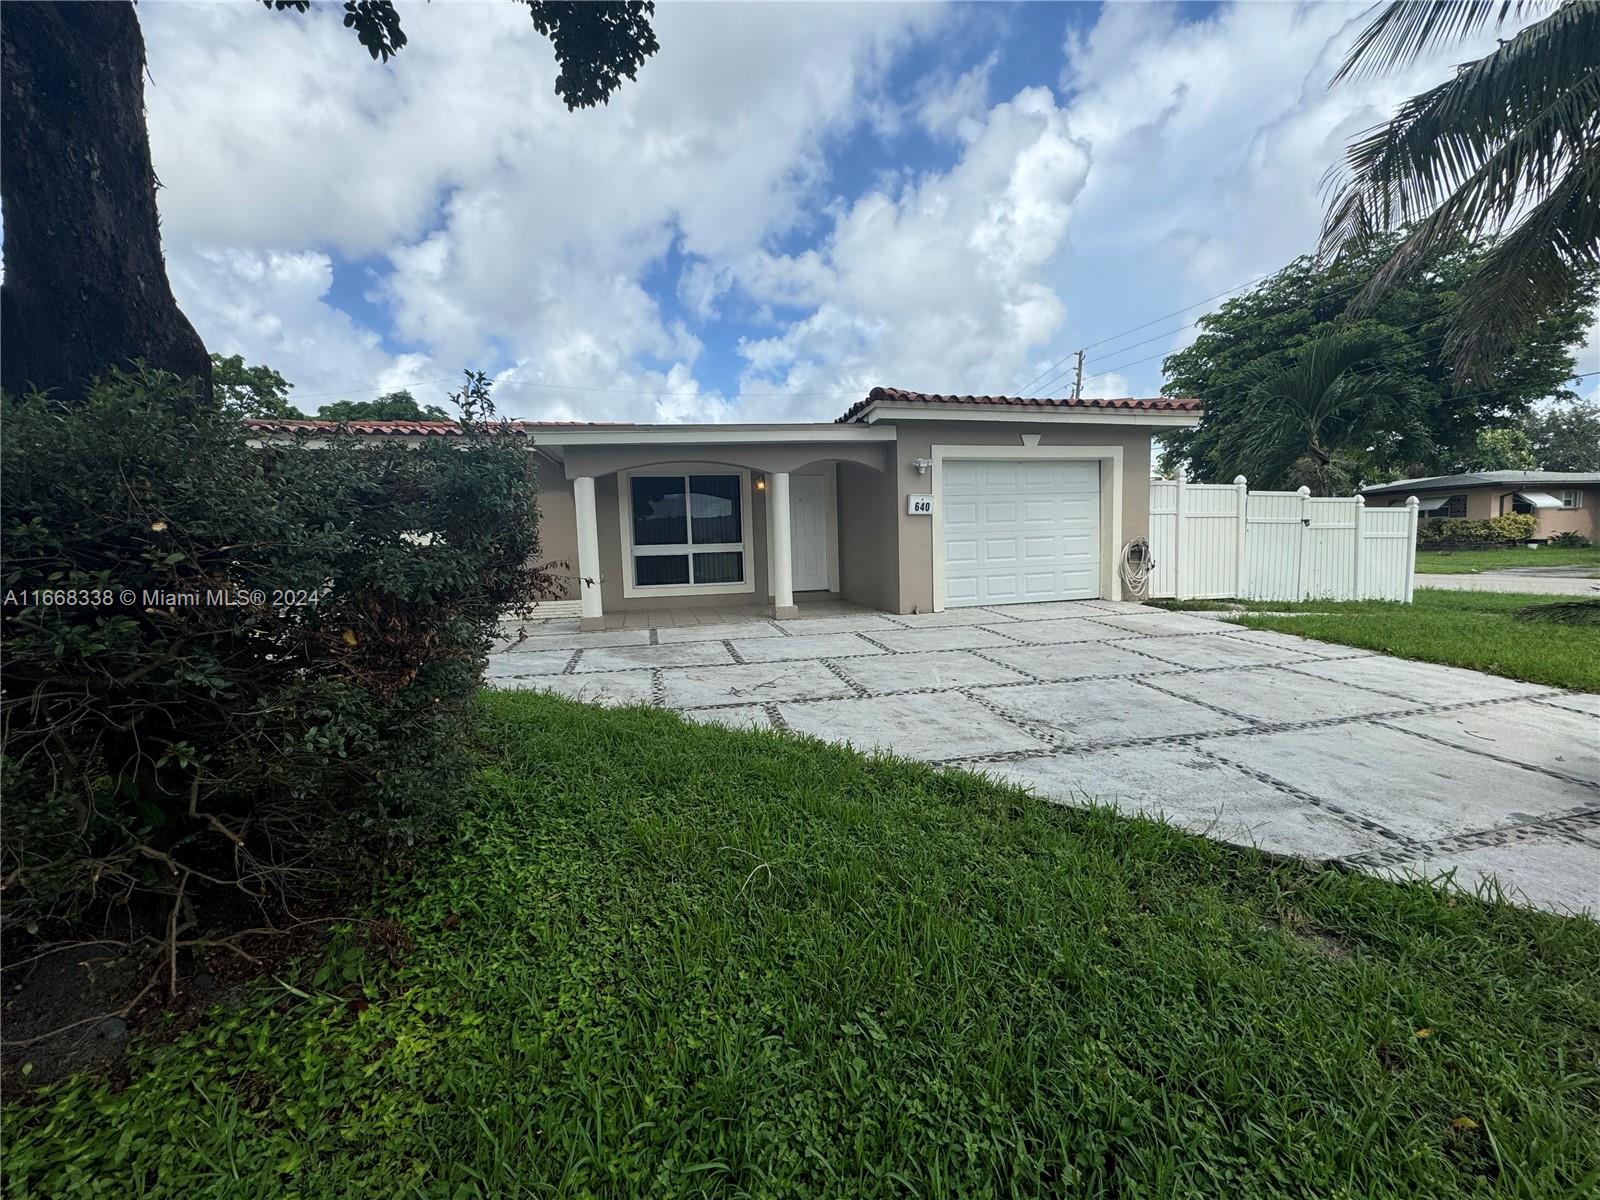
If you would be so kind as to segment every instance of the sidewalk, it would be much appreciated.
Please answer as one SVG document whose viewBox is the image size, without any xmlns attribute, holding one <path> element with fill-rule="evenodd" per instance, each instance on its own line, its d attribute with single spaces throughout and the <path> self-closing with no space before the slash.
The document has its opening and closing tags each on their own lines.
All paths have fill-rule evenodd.
<svg viewBox="0 0 1600 1200">
<path fill-rule="evenodd" d="M 1414 574 L 1414 588 L 1566 595 L 1600 598 L 1600 580 L 1554 574 L 1549 569 L 1526 571 L 1500 571 L 1469 574 Z"/>
</svg>

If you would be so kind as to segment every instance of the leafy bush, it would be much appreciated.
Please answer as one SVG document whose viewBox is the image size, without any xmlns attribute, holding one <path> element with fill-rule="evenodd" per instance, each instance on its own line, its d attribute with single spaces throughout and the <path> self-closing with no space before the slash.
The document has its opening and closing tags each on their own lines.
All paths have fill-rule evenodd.
<svg viewBox="0 0 1600 1200">
<path fill-rule="evenodd" d="M 1592 544 L 1589 538 L 1574 531 L 1563 531 L 1549 538 L 1547 544 L 1553 547 L 1579 549 L 1588 547 Z"/>
<path fill-rule="evenodd" d="M 1486 519 L 1448 518 L 1422 521 L 1418 528 L 1418 541 L 1420 545 L 1435 546 L 1439 545 L 1523 542 L 1533 538 L 1536 528 L 1536 518 L 1530 514 L 1509 513 Z"/>
<path fill-rule="evenodd" d="M 8 803 L 4 861 L 8 926 L 79 917 L 97 899 L 172 918 L 165 937 L 195 922 L 194 900 L 231 885 L 263 900 L 278 889 L 321 880 L 330 850 L 414 841 L 433 832 L 463 767 L 466 712 L 500 613 L 529 602 L 539 590 L 533 461 L 506 426 L 493 424 L 481 375 L 462 392 L 464 436 L 408 447 L 364 445 L 347 433 L 309 444 L 252 446 L 238 417 L 218 409 L 194 410 L 177 378 L 151 371 L 111 375 L 71 405 L 37 394 L 3 399 L 4 615 L 3 773 Z"/>
</svg>

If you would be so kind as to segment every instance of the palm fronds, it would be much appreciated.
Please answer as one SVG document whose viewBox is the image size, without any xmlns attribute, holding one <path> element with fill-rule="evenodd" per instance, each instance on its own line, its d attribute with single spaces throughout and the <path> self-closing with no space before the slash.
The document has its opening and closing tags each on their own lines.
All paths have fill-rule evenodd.
<svg viewBox="0 0 1600 1200">
<path fill-rule="evenodd" d="M 1243 411 L 1224 433 L 1221 452 L 1238 465 L 1236 469 L 1254 479 L 1293 476 L 1325 494 L 1347 491 L 1357 469 L 1351 451 L 1365 447 L 1378 433 L 1394 433 L 1408 422 L 1417 398 L 1416 383 L 1409 377 L 1371 365 L 1382 360 L 1386 339 L 1368 330 L 1354 328 L 1307 343 L 1289 367 L 1266 361 L 1246 374 L 1254 376 Z"/>
<path fill-rule="evenodd" d="M 1530 605 L 1516 609 L 1513 614 L 1514 619 L 1521 621 L 1570 625 L 1600 625 L 1600 599 L 1587 599 L 1583 600 L 1568 601 Z"/>
<path fill-rule="evenodd" d="M 1447 81 L 1405 102 L 1391 121 L 1360 136 L 1347 152 L 1344 172 L 1329 173 L 1330 202 L 1322 237 L 1322 253 L 1328 256 L 1383 229 L 1416 226 L 1351 305 L 1360 314 L 1397 278 L 1413 270 L 1441 247 L 1459 239 L 1505 232 L 1505 238 L 1466 289 L 1448 348 L 1462 378 L 1482 373 L 1512 338 L 1570 293 L 1583 273 L 1600 267 L 1600 46 L 1600 0 L 1568 0 Z M 1431 45 L 1539 6 L 1505 0 L 1500 3 L 1390 3 L 1358 40 L 1337 79 L 1403 63 Z"/>
<path fill-rule="evenodd" d="M 1331 82 L 1384 72 L 1406 64 L 1439 43 L 1464 38 L 1489 23 L 1501 25 L 1509 18 L 1534 9 L 1552 7 L 1551 0 L 1429 0 L 1419 3 L 1389 3 L 1360 36 Z"/>
</svg>

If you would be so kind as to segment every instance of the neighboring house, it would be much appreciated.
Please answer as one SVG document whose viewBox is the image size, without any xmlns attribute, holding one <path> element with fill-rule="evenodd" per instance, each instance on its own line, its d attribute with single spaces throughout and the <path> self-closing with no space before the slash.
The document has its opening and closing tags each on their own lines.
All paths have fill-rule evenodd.
<svg viewBox="0 0 1600 1200">
<path fill-rule="evenodd" d="M 1200 421 L 1200 401 L 1169 398 L 1056 400 L 936 395 L 876 387 L 834 423 L 674 425 L 515 422 L 541 460 L 541 548 L 546 561 L 568 561 L 570 594 L 580 597 L 585 628 L 601 627 L 605 612 L 768 603 L 778 617 L 795 616 L 797 598 L 835 596 L 894 613 L 924 612 L 959 606 L 1121 596 L 1118 560 L 1123 545 L 1148 534 L 1151 436 L 1164 429 L 1192 427 Z M 359 422 L 350 427 L 366 436 L 413 440 L 460 433 L 445 422 Z M 268 438 L 330 430 L 327 422 L 255 420 L 251 426 Z"/>
<path fill-rule="evenodd" d="M 1488 471 L 1397 481 L 1361 489 L 1369 503 L 1385 505 L 1403 504 L 1408 496 L 1415 494 L 1420 500 L 1419 518 L 1424 520 L 1454 517 L 1485 519 L 1509 513 L 1530 513 L 1537 518 L 1535 538 L 1542 541 L 1562 532 L 1573 532 L 1600 542 L 1600 472 Z"/>
</svg>

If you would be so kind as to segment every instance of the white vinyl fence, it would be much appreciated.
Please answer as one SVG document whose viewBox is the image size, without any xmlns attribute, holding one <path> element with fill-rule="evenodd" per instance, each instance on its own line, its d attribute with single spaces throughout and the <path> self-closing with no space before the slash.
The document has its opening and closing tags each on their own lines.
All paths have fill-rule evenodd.
<svg viewBox="0 0 1600 1200">
<path fill-rule="evenodd" d="M 1297 492 L 1253 492 L 1241 476 L 1231 485 L 1201 485 L 1169 480 L 1151 481 L 1149 541 L 1155 564 L 1149 594 L 1155 598 L 1236 598 L 1257 600 L 1356 599 L 1411 601 L 1418 512 L 1415 496 L 1399 507 L 1367 509 L 1363 497 L 1313 498 L 1306 487 Z"/>
</svg>

